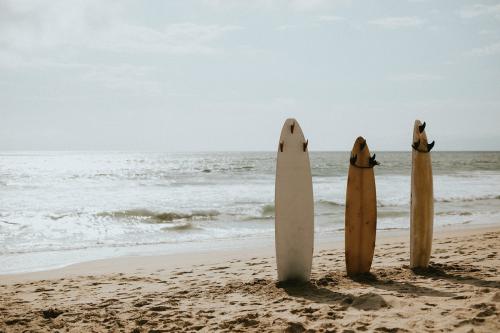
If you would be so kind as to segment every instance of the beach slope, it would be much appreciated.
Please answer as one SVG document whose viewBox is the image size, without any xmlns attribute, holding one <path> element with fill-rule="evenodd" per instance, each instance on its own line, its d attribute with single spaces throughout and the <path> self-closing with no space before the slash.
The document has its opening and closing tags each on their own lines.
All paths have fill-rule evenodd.
<svg viewBox="0 0 500 333">
<path fill-rule="evenodd" d="M 351 332 L 356 331 L 393 332 L 426 332 L 443 331 L 466 332 L 500 332 L 500 279 L 499 274 L 500 227 L 472 229 L 455 233 L 441 230 L 435 234 L 430 269 L 413 271 L 409 269 L 409 249 L 407 236 L 380 239 L 377 245 L 371 274 L 352 279 L 345 275 L 343 248 L 319 248 L 315 256 L 310 284 L 277 284 L 275 262 L 271 249 L 252 257 L 247 253 L 234 253 L 208 261 L 201 257 L 179 258 L 166 264 L 165 258 L 153 257 L 130 260 L 126 266 L 118 260 L 101 261 L 55 271 L 16 275 L 0 276 L 0 332 L 43 331 L 77 332 L 84 331 L 104 332 L 221 331 Z"/>
</svg>

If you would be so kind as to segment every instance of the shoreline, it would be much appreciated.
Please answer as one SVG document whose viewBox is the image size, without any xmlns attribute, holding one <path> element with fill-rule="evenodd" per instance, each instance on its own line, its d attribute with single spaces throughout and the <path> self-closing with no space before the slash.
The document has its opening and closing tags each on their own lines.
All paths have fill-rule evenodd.
<svg viewBox="0 0 500 333">
<path fill-rule="evenodd" d="M 56 270 L 0 277 L 0 332 L 49 331 L 80 332 L 84 331 L 101 332 L 118 331 L 139 333 L 146 332 L 258 332 L 419 332 L 451 331 L 456 332 L 500 332 L 500 258 L 500 224 L 478 228 L 446 229 L 435 232 L 430 268 L 415 270 L 409 269 L 409 247 L 407 234 L 399 233 L 379 237 L 371 272 L 352 278 L 346 275 L 344 258 L 343 241 L 318 244 L 315 251 L 311 280 L 307 283 L 277 283 L 273 248 L 225 250 L 220 252 L 208 252 L 177 256 L 173 255 L 123 258 L 83 263 Z"/>
<path fill-rule="evenodd" d="M 52 279 L 72 276 L 87 275 L 89 271 L 96 275 L 114 273 L 118 272 L 127 273 L 140 270 L 148 271 L 160 268 L 167 270 L 202 264 L 218 264 L 235 259 L 248 260 L 252 258 L 265 256 L 275 258 L 274 237 L 265 237 L 263 238 L 253 238 L 246 240 L 241 239 L 232 241 L 226 240 L 216 240 L 216 247 L 211 249 L 205 246 L 211 242 L 206 241 L 200 246 L 192 245 L 173 253 L 152 255 L 144 254 L 119 256 L 101 259 L 83 261 L 58 267 L 22 272 L 0 274 L 0 283 L 12 283 L 16 282 L 43 279 Z M 434 239 L 445 236 L 460 236 L 469 233 L 495 231 L 500 230 L 500 224 L 462 224 L 458 225 L 447 225 L 434 228 Z M 406 242 L 409 250 L 409 229 L 389 229 L 377 232 L 375 255 L 377 254 L 377 246 L 389 244 L 395 242 Z M 330 249 L 343 250 L 344 246 L 344 234 L 342 230 L 338 233 L 329 234 L 325 237 L 320 237 L 314 241 L 314 257 L 318 252 Z"/>
</svg>

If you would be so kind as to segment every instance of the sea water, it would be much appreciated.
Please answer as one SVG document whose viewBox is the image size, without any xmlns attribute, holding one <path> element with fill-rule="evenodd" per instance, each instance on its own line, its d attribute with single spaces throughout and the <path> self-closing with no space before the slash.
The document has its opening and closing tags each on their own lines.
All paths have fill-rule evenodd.
<svg viewBox="0 0 500 333">
<path fill-rule="evenodd" d="M 274 235 L 274 188 L 276 152 L 168 153 L 142 152 L 2 152 L 0 156 L 0 274 L 45 269 L 82 261 L 128 255 L 177 253 L 201 244 L 210 247 L 240 240 L 272 243 Z M 500 152 L 432 152 L 435 201 L 435 226 L 452 226 L 465 224 L 500 224 Z M 343 233 L 346 178 L 349 161 L 349 152 L 310 152 L 315 205 L 315 230 L 317 239 Z M 375 168 L 377 190 L 379 231 L 409 228 L 411 152 L 379 152 L 376 159 L 382 164 Z"/>
</svg>

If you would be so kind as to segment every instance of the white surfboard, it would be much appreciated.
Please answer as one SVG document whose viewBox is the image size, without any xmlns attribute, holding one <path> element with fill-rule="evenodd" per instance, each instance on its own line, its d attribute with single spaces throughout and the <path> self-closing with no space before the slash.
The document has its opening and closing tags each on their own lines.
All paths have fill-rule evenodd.
<svg viewBox="0 0 500 333">
<path fill-rule="evenodd" d="M 287 119 L 284 124 L 281 133 L 278 147 L 275 190 L 275 234 L 278 281 L 296 280 L 301 281 L 309 281 L 312 263 L 314 235 L 314 206 L 312 180 L 307 143 L 298 122 L 294 119 Z"/>
<path fill-rule="evenodd" d="M 410 268 L 426 268 L 429 263 L 432 245 L 434 209 L 433 184 L 432 167 L 430 150 L 434 147 L 434 142 L 428 144 L 425 128 L 425 121 L 423 124 L 417 119 L 414 124 L 412 147 L 411 199 L 410 230 Z"/>
</svg>

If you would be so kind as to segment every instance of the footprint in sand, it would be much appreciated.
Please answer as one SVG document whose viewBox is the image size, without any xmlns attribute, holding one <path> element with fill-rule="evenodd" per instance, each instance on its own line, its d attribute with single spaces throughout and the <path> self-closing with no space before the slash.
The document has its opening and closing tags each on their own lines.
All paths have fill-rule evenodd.
<svg viewBox="0 0 500 333">
<path fill-rule="evenodd" d="M 156 305 L 158 306 L 153 306 L 148 309 L 148 310 L 156 312 L 161 312 L 166 311 L 170 309 L 172 309 L 172 308 L 162 305 Z"/>
<path fill-rule="evenodd" d="M 208 270 L 211 271 L 216 271 L 225 270 L 231 267 L 227 266 L 221 266 L 219 267 L 215 267 Z"/>
</svg>

